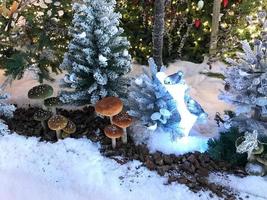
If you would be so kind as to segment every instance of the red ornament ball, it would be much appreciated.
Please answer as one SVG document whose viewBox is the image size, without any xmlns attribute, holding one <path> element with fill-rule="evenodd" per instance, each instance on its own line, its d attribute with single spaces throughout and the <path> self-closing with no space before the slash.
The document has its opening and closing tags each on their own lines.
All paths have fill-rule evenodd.
<svg viewBox="0 0 267 200">
<path fill-rule="evenodd" d="M 194 25 L 197 29 L 200 28 L 200 27 L 202 23 L 200 19 L 195 19 L 194 24 Z"/>
<path fill-rule="evenodd" d="M 226 8 L 228 6 L 229 0 L 223 0 L 222 3 L 223 3 L 223 7 Z"/>
</svg>

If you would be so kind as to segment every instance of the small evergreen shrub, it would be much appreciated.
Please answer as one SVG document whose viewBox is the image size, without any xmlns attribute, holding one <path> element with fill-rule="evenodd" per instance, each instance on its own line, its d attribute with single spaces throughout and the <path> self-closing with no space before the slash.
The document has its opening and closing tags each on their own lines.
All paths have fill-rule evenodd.
<svg viewBox="0 0 267 200">
<path fill-rule="evenodd" d="M 247 154 L 240 154 L 236 152 L 236 148 L 235 143 L 238 137 L 240 137 L 244 135 L 244 134 L 239 132 L 238 128 L 231 128 L 229 131 L 220 133 L 220 137 L 217 139 L 211 139 L 207 142 L 209 147 L 207 152 L 213 159 L 218 160 L 226 161 L 227 162 L 234 166 L 244 166 L 247 162 Z"/>
</svg>

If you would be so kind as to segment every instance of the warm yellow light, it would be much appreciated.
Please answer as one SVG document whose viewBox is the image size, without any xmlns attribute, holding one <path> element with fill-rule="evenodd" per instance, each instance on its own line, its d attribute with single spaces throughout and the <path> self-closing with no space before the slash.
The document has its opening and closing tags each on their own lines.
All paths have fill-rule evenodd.
<svg viewBox="0 0 267 200">
<path fill-rule="evenodd" d="M 206 20 L 203 24 L 204 26 L 208 26 L 209 22 L 207 21 Z"/>
<path fill-rule="evenodd" d="M 237 30 L 239 34 L 243 34 L 244 32 L 244 30 L 242 29 L 237 29 Z"/>
<path fill-rule="evenodd" d="M 222 23 L 221 26 L 223 28 L 227 28 L 228 27 L 227 23 Z"/>
</svg>

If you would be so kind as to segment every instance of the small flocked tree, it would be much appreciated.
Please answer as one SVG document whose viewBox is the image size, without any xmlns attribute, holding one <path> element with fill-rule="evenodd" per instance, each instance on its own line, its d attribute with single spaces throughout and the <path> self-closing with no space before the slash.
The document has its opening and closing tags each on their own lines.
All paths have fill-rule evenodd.
<svg viewBox="0 0 267 200">
<path fill-rule="evenodd" d="M 68 73 L 65 77 L 63 87 L 70 88 L 73 90 L 66 90 L 61 92 L 61 98 L 65 103 L 82 105 L 89 104 L 93 104 L 100 99 L 106 96 L 121 96 L 126 94 L 127 90 L 127 79 L 122 76 L 130 71 L 131 63 L 131 58 L 128 53 L 129 43 L 126 38 L 122 36 L 123 29 L 119 28 L 119 20 L 121 16 L 119 13 L 114 12 L 115 0 L 83 0 L 82 3 L 75 3 L 73 7 L 75 13 L 69 33 L 72 39 L 69 45 L 69 49 L 64 58 L 61 68 L 67 71 Z"/>
<path fill-rule="evenodd" d="M 221 99 L 236 106 L 236 114 L 221 120 L 220 116 L 218 116 L 218 120 L 224 123 L 226 129 L 232 128 L 226 133 L 222 133 L 220 139 L 209 142 L 209 152 L 213 158 L 226 160 L 233 164 L 245 164 L 248 160 L 248 162 L 245 168 L 247 172 L 252 175 L 262 175 L 266 173 L 267 165 L 266 148 L 263 146 L 267 144 L 267 82 L 267 40 L 266 33 L 264 30 L 267 24 L 265 20 L 266 15 L 265 12 L 261 12 L 258 16 L 264 16 L 258 21 L 263 28 L 261 34 L 261 40 L 254 40 L 253 45 L 252 45 L 246 41 L 241 42 L 243 51 L 242 53 L 237 53 L 237 58 L 233 60 L 228 58 L 227 60 L 230 65 L 225 71 L 225 80 L 226 82 L 225 89 L 220 96 Z"/>
<path fill-rule="evenodd" d="M 230 59 L 226 60 L 232 65 L 225 72 L 226 80 L 226 91 L 222 92 L 221 98 L 232 104 L 236 105 L 236 111 L 237 117 L 232 119 L 232 124 L 239 127 L 241 131 L 257 132 L 257 134 L 262 135 L 266 135 L 267 131 L 267 125 L 266 121 L 267 113 L 267 41 L 255 40 L 253 49 L 246 40 L 242 42 L 243 52 L 238 54 L 239 59 L 235 60 Z"/>
<path fill-rule="evenodd" d="M 238 115 L 230 120 L 230 124 L 234 127 L 238 127 L 240 132 L 244 133 L 244 135 L 240 137 L 235 141 L 236 151 L 238 153 L 247 153 L 248 162 L 245 168 L 247 173 L 254 175 L 262 175 L 266 174 L 267 160 L 265 148 L 267 136 L 267 42 L 263 37 L 263 40 L 254 40 L 254 48 L 251 48 L 250 44 L 246 41 L 242 41 L 243 53 L 238 54 L 239 59 L 236 60 L 228 59 L 228 62 L 232 65 L 226 71 L 226 85 L 227 83 L 226 91 L 222 93 L 221 98 L 237 106 L 236 113 Z"/>
</svg>

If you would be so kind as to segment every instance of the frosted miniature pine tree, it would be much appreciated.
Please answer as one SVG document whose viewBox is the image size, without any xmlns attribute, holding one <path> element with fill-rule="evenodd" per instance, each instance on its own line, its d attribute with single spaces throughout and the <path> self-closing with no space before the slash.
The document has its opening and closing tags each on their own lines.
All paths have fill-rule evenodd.
<svg viewBox="0 0 267 200">
<path fill-rule="evenodd" d="M 232 65 L 228 67 L 225 73 L 226 78 L 225 80 L 227 85 L 226 90 L 222 93 L 220 97 L 224 100 L 236 106 L 236 111 L 237 117 L 232 120 L 232 124 L 239 127 L 243 131 L 247 131 L 251 132 L 256 131 L 260 135 L 267 133 L 267 125 L 266 121 L 267 117 L 267 42 L 258 40 L 254 41 L 254 48 L 251 48 L 250 44 L 246 41 L 242 41 L 243 53 L 238 53 L 238 59 L 234 60 L 228 58 L 228 62 Z"/>
<path fill-rule="evenodd" d="M 75 3 L 73 7 L 74 12 L 74 16 L 69 33 L 72 38 L 68 48 L 68 51 L 65 55 L 61 68 L 69 73 L 65 76 L 63 86 L 70 89 L 61 92 L 61 100 L 66 103 L 83 105 L 88 104 L 94 104 L 100 99 L 106 96 L 119 96 L 121 97 L 127 93 L 127 85 L 128 81 L 123 76 L 130 71 L 131 65 L 131 58 L 128 53 L 129 43 L 126 38 L 122 36 L 123 29 L 119 28 L 119 20 L 121 15 L 115 12 L 114 13 L 115 0 L 83 0 L 82 3 Z"/>
</svg>

